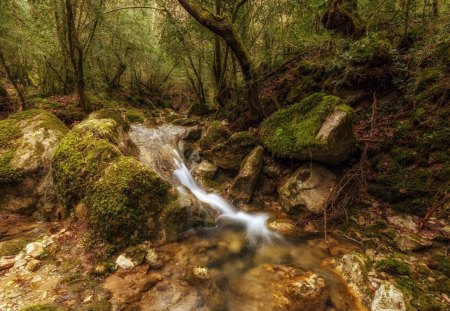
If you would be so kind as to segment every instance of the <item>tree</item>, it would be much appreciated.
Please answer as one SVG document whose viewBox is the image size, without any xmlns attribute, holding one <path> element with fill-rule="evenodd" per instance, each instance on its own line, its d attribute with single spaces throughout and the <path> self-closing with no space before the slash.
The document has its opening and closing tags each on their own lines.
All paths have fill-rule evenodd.
<svg viewBox="0 0 450 311">
<path fill-rule="evenodd" d="M 180 4 L 194 19 L 214 33 L 222 38 L 233 52 L 240 66 L 246 85 L 249 111 L 252 118 L 257 119 L 262 118 L 262 113 L 259 100 L 259 91 L 257 74 L 253 65 L 246 47 L 235 28 L 232 22 L 228 17 L 215 14 L 199 5 L 194 4 L 189 0 L 177 0 Z"/>
<path fill-rule="evenodd" d="M 13 77 L 12 76 L 9 68 L 6 63 L 3 52 L 0 49 L 0 63 L 2 66 L 5 72 L 7 78 L 13 86 L 16 92 L 19 99 L 19 104 L 16 111 L 20 112 L 26 109 L 26 104 L 25 99 L 17 83 Z"/>
</svg>

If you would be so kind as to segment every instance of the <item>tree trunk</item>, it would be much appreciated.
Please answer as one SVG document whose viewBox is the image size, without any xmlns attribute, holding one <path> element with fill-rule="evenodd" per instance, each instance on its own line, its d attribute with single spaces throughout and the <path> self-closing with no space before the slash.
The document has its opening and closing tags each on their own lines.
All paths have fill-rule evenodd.
<svg viewBox="0 0 450 311">
<path fill-rule="evenodd" d="M 75 19 L 73 4 L 71 0 L 66 0 L 66 13 L 67 35 L 68 45 L 69 47 L 68 52 L 72 67 L 74 75 L 77 92 L 79 99 L 79 104 L 85 112 L 88 112 L 88 107 L 87 98 L 85 92 L 84 65 L 84 52 L 82 46 L 81 46 L 76 32 Z"/>
<path fill-rule="evenodd" d="M 188 0 L 177 0 L 180 4 L 194 19 L 214 33 L 223 38 L 235 55 L 239 63 L 246 84 L 249 110 L 252 118 L 256 119 L 260 119 L 262 115 L 259 99 L 259 93 L 258 78 L 250 58 L 247 50 L 232 23 L 227 17 L 217 15 L 199 6 L 192 3 Z"/>
<path fill-rule="evenodd" d="M 0 62 L 5 72 L 7 78 L 13 86 L 16 92 L 19 99 L 19 104 L 16 111 L 20 112 L 26 109 L 26 102 L 22 93 L 16 82 L 11 75 L 9 68 L 6 64 L 2 51 L 0 51 Z"/>
<path fill-rule="evenodd" d="M 436 17 L 439 15 L 439 7 L 438 0 L 433 0 L 432 5 L 433 12 L 433 16 Z"/>
</svg>

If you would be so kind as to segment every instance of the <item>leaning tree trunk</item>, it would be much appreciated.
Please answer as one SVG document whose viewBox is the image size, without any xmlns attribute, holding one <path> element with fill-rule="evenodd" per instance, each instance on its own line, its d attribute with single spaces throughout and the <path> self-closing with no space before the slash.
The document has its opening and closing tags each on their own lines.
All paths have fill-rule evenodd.
<svg viewBox="0 0 450 311">
<path fill-rule="evenodd" d="M 26 109 L 26 103 L 23 95 L 18 85 L 14 79 L 13 78 L 4 58 L 2 51 L 0 51 L 0 62 L 5 72 L 7 78 L 13 86 L 16 92 L 19 99 L 19 104 L 17 108 L 18 113 Z"/>
<path fill-rule="evenodd" d="M 198 5 L 193 4 L 190 0 L 177 0 L 180 4 L 194 19 L 214 33 L 223 38 L 238 60 L 246 84 L 249 110 L 253 118 L 261 118 L 262 114 L 259 99 L 259 91 L 257 75 L 254 67 L 250 59 L 249 54 L 239 35 L 235 29 L 231 21 L 226 16 L 219 16 L 205 9 Z"/>
</svg>

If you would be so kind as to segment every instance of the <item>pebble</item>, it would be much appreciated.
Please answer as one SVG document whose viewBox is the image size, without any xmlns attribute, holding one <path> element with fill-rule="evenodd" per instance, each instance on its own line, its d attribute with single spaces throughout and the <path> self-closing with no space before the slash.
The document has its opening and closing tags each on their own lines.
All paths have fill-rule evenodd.
<svg viewBox="0 0 450 311">
<path fill-rule="evenodd" d="M 162 262 L 161 262 L 157 253 L 154 249 L 150 248 L 147 252 L 145 259 L 147 263 L 148 263 L 150 267 L 156 269 L 162 267 Z"/>
<path fill-rule="evenodd" d="M 116 261 L 116 265 L 121 268 L 123 269 L 127 269 L 135 267 L 134 266 L 134 264 L 132 260 L 124 255 L 125 254 L 121 254 L 117 259 Z"/>
<path fill-rule="evenodd" d="M 40 267 L 41 263 L 39 260 L 35 259 L 31 259 L 27 264 L 27 269 L 32 272 L 36 271 L 39 267 Z"/>
</svg>

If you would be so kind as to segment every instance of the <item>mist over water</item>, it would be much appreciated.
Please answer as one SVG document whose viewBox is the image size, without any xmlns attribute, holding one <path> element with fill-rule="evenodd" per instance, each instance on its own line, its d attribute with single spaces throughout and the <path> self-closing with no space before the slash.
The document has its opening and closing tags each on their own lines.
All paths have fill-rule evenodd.
<svg viewBox="0 0 450 311">
<path fill-rule="evenodd" d="M 239 210 L 228 202 L 221 196 L 215 193 L 210 193 L 201 188 L 194 178 L 187 166 L 184 158 L 178 150 L 177 145 L 180 138 L 186 131 L 186 128 L 178 126 L 170 125 L 165 124 L 157 128 L 147 128 L 141 125 L 134 125 L 131 130 L 130 136 L 140 150 L 140 157 L 142 162 L 146 165 L 157 171 L 159 174 L 167 179 L 178 189 L 179 183 L 190 191 L 195 197 L 199 201 L 212 207 L 219 214 L 219 218 L 226 219 L 228 223 L 235 223 L 244 226 L 246 231 L 249 242 L 253 244 L 264 243 L 273 243 L 283 240 L 281 236 L 267 228 L 267 222 L 269 215 L 260 213 L 256 214 L 244 212 Z"/>
</svg>

